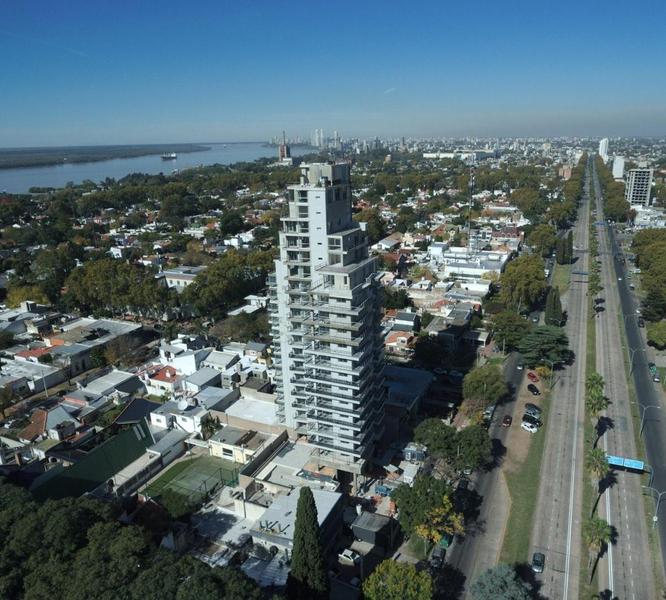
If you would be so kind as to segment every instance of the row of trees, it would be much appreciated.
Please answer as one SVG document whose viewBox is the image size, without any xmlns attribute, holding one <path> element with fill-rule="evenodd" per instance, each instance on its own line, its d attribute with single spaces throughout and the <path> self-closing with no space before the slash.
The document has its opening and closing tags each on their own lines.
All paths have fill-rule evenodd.
<svg viewBox="0 0 666 600">
<path fill-rule="evenodd" d="M 621 182 L 615 182 L 611 171 L 606 165 L 601 157 L 597 155 L 596 160 L 596 171 L 602 191 L 604 202 L 604 213 L 607 218 L 617 222 L 625 222 L 632 217 L 631 209 L 629 204 L 624 197 L 625 185 Z"/>
<path fill-rule="evenodd" d="M 633 239 L 632 248 L 636 258 L 636 264 L 641 270 L 641 285 L 645 293 L 643 299 L 643 316 L 650 321 L 658 321 L 666 318 L 666 229 L 645 229 L 636 233 Z"/>
<path fill-rule="evenodd" d="M 243 598 L 258 600 L 264 596 L 259 587 L 239 570 L 231 567 L 212 568 L 189 556 L 180 557 L 169 552 L 159 550 L 150 532 L 137 526 L 120 524 L 114 509 L 110 504 L 87 498 L 71 498 L 38 504 L 26 491 L 0 479 L 0 532 L 3 542 L 0 548 L 0 597 L 33 600 L 46 600 L 57 597 L 67 600 L 77 600 L 81 598 L 126 598 L 130 600 L 158 600 L 172 598 L 179 600 L 229 600 Z"/>
<path fill-rule="evenodd" d="M 614 476 L 609 466 L 606 454 L 602 449 L 597 447 L 600 438 L 612 425 L 612 421 L 601 414 L 608 406 L 609 402 L 604 393 L 605 382 L 602 376 L 596 372 L 588 374 L 585 384 L 585 405 L 587 414 L 595 424 L 596 436 L 594 441 L 587 449 L 585 455 L 585 464 L 590 474 L 594 476 L 597 490 L 597 497 L 590 514 L 584 522 L 582 534 L 589 551 L 588 571 L 590 569 L 590 581 L 592 581 L 596 566 L 606 546 L 612 541 L 614 533 L 612 528 L 604 519 L 594 516 L 603 493 L 614 484 Z"/>
</svg>

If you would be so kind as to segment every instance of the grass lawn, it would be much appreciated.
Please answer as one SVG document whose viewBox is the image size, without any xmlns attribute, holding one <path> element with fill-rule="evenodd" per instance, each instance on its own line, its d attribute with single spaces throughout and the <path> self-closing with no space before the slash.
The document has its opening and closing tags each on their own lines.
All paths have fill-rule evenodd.
<svg viewBox="0 0 666 600">
<path fill-rule="evenodd" d="M 528 562 L 529 554 L 529 547 L 539 487 L 541 465 L 545 441 L 545 428 L 542 427 L 538 432 L 532 435 L 531 445 L 526 459 L 517 472 L 505 472 L 506 479 L 511 498 L 511 507 L 504 540 L 500 556 L 500 562 L 512 564 Z M 548 418 L 550 406 L 550 392 L 544 395 L 542 406 L 542 419 L 545 423 Z"/>
<path fill-rule="evenodd" d="M 429 549 L 430 545 L 417 535 L 413 535 L 410 539 L 407 544 L 407 548 L 409 555 L 419 560 L 423 560 L 427 559 Z"/>
<path fill-rule="evenodd" d="M 572 268 L 572 264 L 562 264 L 562 265 L 555 263 L 553 270 L 552 281 L 552 286 L 558 288 L 561 296 L 569 287 L 570 276 Z"/>
</svg>

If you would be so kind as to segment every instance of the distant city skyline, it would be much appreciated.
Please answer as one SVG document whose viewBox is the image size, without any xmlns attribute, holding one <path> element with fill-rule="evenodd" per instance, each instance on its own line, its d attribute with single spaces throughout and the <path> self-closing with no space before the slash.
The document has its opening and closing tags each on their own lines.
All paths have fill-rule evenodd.
<svg viewBox="0 0 666 600">
<path fill-rule="evenodd" d="M 4 3 L 0 8 L 0 50 L 4 59 L 0 79 L 0 147 L 196 142 L 200 140 L 243 141 L 265 140 L 283 131 L 305 137 L 318 128 L 347 137 L 401 136 L 414 137 L 465 136 L 662 136 L 666 134 L 666 82 L 658 76 L 666 47 L 661 29 L 666 13 L 664 3 L 652 2 L 636 11 L 616 2 L 582 4 L 567 0 L 554 7 L 525 2 L 456 4 L 433 2 L 393 5 L 373 1 L 357 4 L 342 1 L 333 7 L 307 3 L 223 3 L 204 0 L 194 7 L 167 0 L 156 6 L 104 2 L 92 4 L 81 0 L 58 4 L 37 0 L 30 3 Z"/>
</svg>

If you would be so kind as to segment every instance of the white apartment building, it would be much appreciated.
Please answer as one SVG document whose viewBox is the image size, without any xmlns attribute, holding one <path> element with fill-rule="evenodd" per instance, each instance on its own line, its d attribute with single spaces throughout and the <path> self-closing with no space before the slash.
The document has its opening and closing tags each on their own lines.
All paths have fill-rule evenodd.
<svg viewBox="0 0 666 600">
<path fill-rule="evenodd" d="M 625 159 L 621 156 L 615 156 L 613 161 L 612 172 L 613 178 L 616 180 L 622 180 L 624 176 Z"/>
<path fill-rule="evenodd" d="M 639 168 L 635 169 L 631 169 L 628 174 L 625 190 L 625 200 L 631 205 L 649 206 L 653 173 L 653 169 L 649 168 Z"/>
<path fill-rule="evenodd" d="M 608 138 L 602 138 L 599 143 L 598 153 L 605 163 L 608 157 L 609 142 Z"/>
<path fill-rule="evenodd" d="M 383 431 L 383 407 L 385 396 L 383 374 L 383 344 L 381 336 L 379 284 L 376 278 L 375 258 L 368 255 L 367 237 L 361 226 L 352 219 L 350 172 L 348 164 L 316 164 L 302 165 L 300 183 L 289 187 L 287 214 L 281 219 L 280 258 L 275 261 L 275 275 L 269 279 L 271 296 L 269 304 L 279 419 L 287 426 L 320 450 L 319 460 L 343 471 L 360 474 Z"/>
</svg>

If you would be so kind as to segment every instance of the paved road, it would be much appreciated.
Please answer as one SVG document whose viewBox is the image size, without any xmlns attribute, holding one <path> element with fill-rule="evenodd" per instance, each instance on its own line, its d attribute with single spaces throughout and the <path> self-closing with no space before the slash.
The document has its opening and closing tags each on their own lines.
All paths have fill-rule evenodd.
<svg viewBox="0 0 666 600">
<path fill-rule="evenodd" d="M 640 477 L 636 474 L 616 471 L 617 483 L 604 493 L 598 508 L 598 514 L 617 529 L 617 544 L 609 548 L 607 554 L 599 564 L 599 579 L 600 591 L 610 590 L 613 597 L 631 600 L 656 597 L 650 555 Z M 617 276 L 614 269 L 614 254 L 605 225 L 601 226 L 599 230 L 599 252 L 601 260 L 601 280 L 604 311 L 600 312 L 596 319 L 596 359 L 597 371 L 604 377 L 606 394 L 611 402 L 604 415 L 612 420 L 613 428 L 607 431 L 600 441 L 600 445 L 610 456 L 637 457 L 633 428 L 628 387 L 624 363 L 620 325 L 618 317 L 621 313 L 620 301 L 617 289 Z M 598 219 L 604 222 L 601 192 L 595 170 L 594 186 Z"/>
<path fill-rule="evenodd" d="M 546 438 L 537 505 L 530 546 L 531 553 L 541 551 L 546 555 L 546 568 L 538 578 L 542 586 L 540 592 L 544 597 L 552 599 L 573 600 L 579 597 L 579 573 L 581 538 L 581 517 L 584 409 L 584 386 L 586 359 L 587 315 L 587 278 L 583 276 L 572 276 L 569 288 L 562 301 L 568 313 L 566 329 L 575 358 L 574 364 L 558 372 L 558 377 L 551 395 L 551 407 L 546 427 Z M 578 220 L 574 228 L 574 245 L 578 248 L 587 248 L 589 239 L 589 199 L 585 193 L 580 205 Z M 578 259 L 574 266 L 577 271 L 588 271 L 588 253 L 575 251 Z"/>
<path fill-rule="evenodd" d="M 648 350 L 636 317 L 636 311 L 639 306 L 629 288 L 626 265 L 619 260 L 614 260 L 614 268 L 630 358 L 633 365 L 633 379 L 641 412 L 645 411 L 645 422 L 643 436 L 647 460 L 653 471 L 652 486 L 659 491 L 666 491 L 666 416 L 664 412 L 663 394 L 652 380 L 648 367 Z M 666 566 L 666 513 L 662 510 L 666 503 L 662 502 L 660 507 L 659 520 L 657 524 L 661 547 L 661 563 L 662 571 L 659 578 L 663 579 Z M 621 256 L 621 249 L 617 243 L 613 229 L 609 227 L 608 234 L 614 256 Z M 658 405 L 659 409 L 646 407 Z"/>
<path fill-rule="evenodd" d="M 466 596 L 470 585 L 480 573 L 497 565 L 503 539 L 503 534 L 509 509 L 509 498 L 505 498 L 506 502 L 501 502 L 504 495 L 508 495 L 500 468 L 496 467 L 491 472 L 482 472 L 475 475 L 473 488 L 483 499 L 477 522 L 479 526 L 471 529 L 462 542 L 456 542 L 447 553 L 446 561 L 464 574 L 466 578 Z M 489 429 L 490 438 L 499 440 L 505 446 L 508 429 L 500 426 L 503 415 L 510 414 L 516 418 L 520 415 L 514 415 L 516 392 L 509 402 L 498 408 Z M 519 354 L 513 353 L 505 361 L 504 372 L 507 383 L 511 384 L 515 390 L 519 390 L 525 372 L 516 368 L 517 364 L 522 361 Z"/>
</svg>

